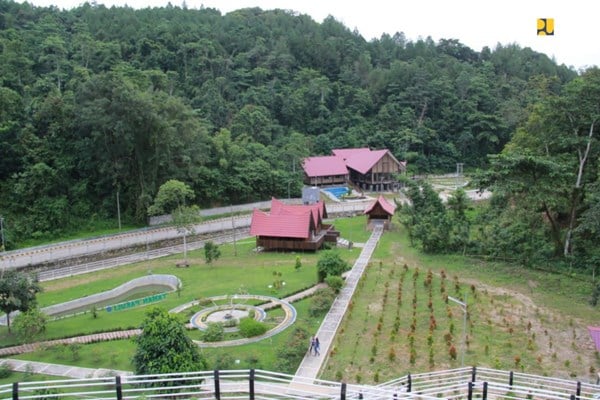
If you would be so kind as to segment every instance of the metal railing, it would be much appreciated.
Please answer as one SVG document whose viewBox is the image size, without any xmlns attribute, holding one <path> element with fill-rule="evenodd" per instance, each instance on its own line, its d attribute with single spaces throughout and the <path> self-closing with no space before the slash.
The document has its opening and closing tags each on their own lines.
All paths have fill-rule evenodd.
<svg viewBox="0 0 600 400">
<path fill-rule="evenodd" d="M 462 368 L 458 369 L 405 376 L 378 386 L 358 385 L 299 377 L 262 370 L 242 370 L 208 371 L 154 375 L 133 375 L 82 379 L 54 380 L 31 382 L 19 382 L 0 386 L 0 399 L 142 399 L 214 399 L 218 400 L 241 399 L 307 399 L 339 400 L 362 399 L 368 400 L 439 399 L 511 399 L 594 400 L 600 391 L 600 386 L 573 381 L 490 369 Z"/>
<path fill-rule="evenodd" d="M 534 375 L 509 371 L 497 370 L 485 368 L 465 367 L 465 368 L 407 375 L 379 385 L 379 387 L 392 388 L 409 391 L 413 393 L 450 399 L 458 398 L 471 400 L 473 398 L 484 399 L 562 399 L 575 400 L 596 399 L 600 398 L 600 385 L 578 381 Z"/>
</svg>

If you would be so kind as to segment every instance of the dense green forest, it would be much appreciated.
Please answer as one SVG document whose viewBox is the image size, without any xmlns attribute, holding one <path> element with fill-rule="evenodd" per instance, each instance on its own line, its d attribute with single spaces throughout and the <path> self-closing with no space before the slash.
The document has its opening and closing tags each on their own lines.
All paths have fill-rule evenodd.
<svg viewBox="0 0 600 400">
<path fill-rule="evenodd" d="M 547 92 L 530 109 L 527 120 L 520 124 L 500 154 L 489 154 L 489 165 L 476 174 L 478 187 L 492 189 L 493 197 L 489 204 L 481 207 L 469 218 L 469 201 L 461 189 L 449 198 L 447 206 L 443 205 L 437 193 L 429 186 L 408 182 L 408 193 L 413 205 L 401 207 L 401 219 L 413 243 L 429 253 L 456 252 L 472 255 L 482 255 L 538 268 L 587 271 L 595 278 L 600 262 L 600 146 L 597 129 L 600 124 L 600 69 L 593 67 L 562 86 L 560 93 Z M 593 303 L 600 301 L 600 284 L 594 294 Z"/>
<path fill-rule="evenodd" d="M 318 24 L 307 16 L 281 10 L 243 9 L 224 15 L 214 9 L 158 8 L 137 10 L 85 4 L 70 11 L 0 0 L 0 214 L 4 216 L 9 247 L 28 237 L 45 237 L 65 232 L 89 220 L 115 218 L 117 193 L 123 214 L 131 220 L 144 221 L 159 186 L 169 179 L 178 179 L 190 185 L 200 206 L 239 203 L 300 192 L 300 159 L 308 155 L 325 154 L 335 147 L 364 146 L 390 149 L 398 159 L 405 159 L 414 173 L 453 171 L 457 161 L 469 167 L 490 167 L 488 154 L 498 154 L 511 141 L 513 151 L 491 160 L 497 174 L 487 183 L 497 185 L 518 171 L 520 158 L 529 157 L 543 164 L 545 158 L 568 156 L 559 142 L 554 148 L 541 131 L 535 142 L 525 133 L 553 123 L 542 103 L 561 96 L 567 85 L 578 81 L 578 73 L 531 50 L 511 43 L 475 51 L 453 39 L 411 41 L 399 32 L 369 42 L 331 17 Z M 581 187 L 566 194 L 571 203 L 551 200 L 549 216 L 577 210 L 568 230 L 574 233 L 586 204 Z M 496 220 L 513 218 L 496 209 Z M 565 175 L 564 185 L 575 184 L 570 175 Z M 544 182 L 537 196 L 550 189 Z M 585 179 L 592 175 L 592 168 L 586 168 Z M 553 232 L 562 241 L 566 233 Z M 531 209 L 537 206 L 521 198 Z M 518 153 L 530 145 L 531 152 Z"/>
</svg>

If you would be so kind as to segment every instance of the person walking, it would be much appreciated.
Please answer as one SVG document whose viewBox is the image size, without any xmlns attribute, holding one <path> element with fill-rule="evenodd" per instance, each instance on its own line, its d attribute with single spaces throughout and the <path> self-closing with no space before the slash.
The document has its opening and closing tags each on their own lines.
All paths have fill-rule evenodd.
<svg viewBox="0 0 600 400">
<path fill-rule="evenodd" d="M 314 343 L 315 355 L 318 356 L 320 355 L 320 343 L 318 337 L 315 336 Z"/>
<path fill-rule="evenodd" d="M 311 336 L 310 340 L 309 355 L 313 355 L 313 352 L 315 348 L 315 340 L 314 336 Z"/>
</svg>

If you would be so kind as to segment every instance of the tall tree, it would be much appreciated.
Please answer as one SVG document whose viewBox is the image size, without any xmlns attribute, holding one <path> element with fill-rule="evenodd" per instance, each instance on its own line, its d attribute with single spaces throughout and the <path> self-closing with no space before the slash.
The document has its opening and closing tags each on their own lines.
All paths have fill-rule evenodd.
<svg viewBox="0 0 600 400">
<path fill-rule="evenodd" d="M 36 296 L 42 289 L 39 285 L 36 277 L 30 275 L 13 269 L 7 271 L 3 271 L 0 277 L 0 310 L 6 313 L 8 331 L 10 332 L 10 313 L 16 311 L 26 312 L 36 305 Z"/>
<path fill-rule="evenodd" d="M 585 208 L 586 186 L 598 179 L 594 172 L 597 167 L 599 149 L 596 132 L 600 111 L 600 70 L 592 68 L 568 84 L 560 95 L 550 97 L 535 107 L 524 127 L 519 129 L 500 157 L 494 157 L 486 182 L 493 185 L 494 191 L 509 198 L 509 204 L 518 205 L 532 213 L 543 212 L 549 227 L 550 237 L 554 244 L 555 256 L 569 257 L 573 252 L 573 233 L 576 228 L 580 214 Z"/>
<path fill-rule="evenodd" d="M 191 188 L 186 184 L 177 180 L 172 179 L 161 185 L 152 205 L 148 209 L 148 214 L 154 216 L 164 214 L 171 214 L 173 222 L 179 232 L 183 234 L 184 262 L 187 266 L 187 236 L 194 233 L 194 226 L 200 220 L 199 209 L 196 205 L 189 206 L 185 204 L 194 199 L 195 194 Z"/>
<path fill-rule="evenodd" d="M 152 308 L 147 314 L 142 326 L 142 334 L 135 339 L 137 347 L 132 361 L 137 375 L 174 373 L 175 372 L 191 372 L 207 369 L 206 360 L 200 355 L 198 348 L 186 334 L 183 326 L 177 318 L 166 311 L 158 308 Z"/>
</svg>

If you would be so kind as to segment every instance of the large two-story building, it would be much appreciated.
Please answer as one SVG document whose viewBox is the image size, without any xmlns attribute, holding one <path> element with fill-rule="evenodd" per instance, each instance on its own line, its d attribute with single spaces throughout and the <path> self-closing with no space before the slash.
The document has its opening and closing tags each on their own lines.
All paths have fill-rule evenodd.
<svg viewBox="0 0 600 400">
<path fill-rule="evenodd" d="M 303 160 L 304 180 L 307 185 L 316 186 L 345 184 L 350 183 L 362 189 L 372 191 L 385 191 L 394 190 L 398 188 L 397 175 L 405 171 L 407 163 L 398 161 L 388 149 L 372 150 L 368 148 L 356 148 L 352 149 L 332 149 L 332 155 L 328 156 L 310 157 Z"/>
</svg>

